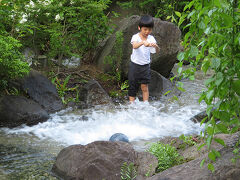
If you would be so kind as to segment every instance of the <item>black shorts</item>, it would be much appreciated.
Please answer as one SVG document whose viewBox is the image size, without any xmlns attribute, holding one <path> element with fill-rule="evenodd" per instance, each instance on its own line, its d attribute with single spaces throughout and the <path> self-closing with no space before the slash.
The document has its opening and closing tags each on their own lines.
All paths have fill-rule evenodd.
<svg viewBox="0 0 240 180">
<path fill-rule="evenodd" d="M 138 90 L 140 84 L 149 84 L 151 79 L 150 68 L 150 64 L 143 65 L 139 65 L 135 63 L 131 62 L 130 61 L 128 75 L 129 86 L 128 95 L 134 97 L 135 97 Z"/>
</svg>

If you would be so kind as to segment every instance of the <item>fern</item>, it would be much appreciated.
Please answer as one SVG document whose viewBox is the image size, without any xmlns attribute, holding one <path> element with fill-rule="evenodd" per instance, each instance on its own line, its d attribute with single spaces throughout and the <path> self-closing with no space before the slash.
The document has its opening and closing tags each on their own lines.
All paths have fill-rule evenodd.
<svg viewBox="0 0 240 180">
<path fill-rule="evenodd" d="M 128 164 L 127 162 L 124 162 L 121 168 L 121 179 L 124 180 L 132 180 L 136 179 L 137 173 L 137 172 L 134 166 L 134 162 L 133 164 L 132 162 Z"/>
</svg>

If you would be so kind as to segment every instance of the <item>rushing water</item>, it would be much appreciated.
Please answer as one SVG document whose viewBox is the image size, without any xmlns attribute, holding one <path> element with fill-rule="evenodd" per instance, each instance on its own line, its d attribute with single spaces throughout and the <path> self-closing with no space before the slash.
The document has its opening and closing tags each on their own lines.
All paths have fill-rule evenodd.
<svg viewBox="0 0 240 180">
<path fill-rule="evenodd" d="M 185 92 L 180 96 L 178 101 L 170 101 L 164 98 L 160 100 L 148 103 L 144 103 L 137 100 L 135 104 L 129 105 L 118 105 L 114 107 L 105 106 L 97 107 L 92 109 L 80 110 L 67 109 L 51 115 L 51 118 L 46 122 L 31 127 L 25 126 L 12 129 L 4 128 L 0 129 L 0 179 L 56 179 L 50 173 L 51 167 L 58 152 L 64 147 L 74 144 L 86 144 L 98 140 L 109 140 L 110 136 L 116 133 L 122 133 L 126 135 L 137 150 L 144 150 L 144 142 L 151 141 L 167 136 L 178 136 L 182 134 L 199 134 L 202 129 L 199 124 L 193 123 L 190 118 L 205 109 L 205 104 L 199 104 L 197 100 L 199 94 L 205 86 L 203 86 L 204 74 L 198 73 L 195 81 L 190 81 L 186 80 L 184 83 Z"/>
</svg>

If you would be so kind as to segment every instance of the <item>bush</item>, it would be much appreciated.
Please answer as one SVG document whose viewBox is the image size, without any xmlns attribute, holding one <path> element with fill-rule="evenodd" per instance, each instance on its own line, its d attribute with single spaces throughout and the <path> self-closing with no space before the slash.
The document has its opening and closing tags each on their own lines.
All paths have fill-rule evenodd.
<svg viewBox="0 0 240 180">
<path fill-rule="evenodd" d="M 182 158 L 178 153 L 175 147 L 173 147 L 168 144 L 163 144 L 159 142 L 157 143 L 152 143 L 150 147 L 147 151 L 156 156 L 158 160 L 158 164 L 157 171 L 160 172 L 165 170 L 169 168 L 179 164 L 182 162 Z"/>
<path fill-rule="evenodd" d="M 21 48 L 21 44 L 15 39 L 13 37 L 0 35 L 0 90 L 1 90 L 7 87 L 8 82 L 12 80 L 22 76 L 29 72 L 29 67 L 27 63 L 22 61 L 23 57 L 21 53 L 19 51 L 20 46 Z"/>
<path fill-rule="evenodd" d="M 103 39 L 110 30 L 108 23 L 108 19 L 104 12 L 111 0 L 73 0 L 75 1 L 67 0 L 41 0 L 37 1 L 23 0 L 16 1 L 12 0 L 3 0 L 0 4 L 0 18 L 1 22 L 0 27 L 0 31 L 5 30 L 8 34 L 17 39 L 20 40 L 24 47 L 31 47 L 37 54 L 47 54 L 49 59 L 54 58 L 58 59 L 60 64 L 64 57 L 69 57 L 73 56 L 84 57 L 89 60 L 98 43 Z"/>
</svg>

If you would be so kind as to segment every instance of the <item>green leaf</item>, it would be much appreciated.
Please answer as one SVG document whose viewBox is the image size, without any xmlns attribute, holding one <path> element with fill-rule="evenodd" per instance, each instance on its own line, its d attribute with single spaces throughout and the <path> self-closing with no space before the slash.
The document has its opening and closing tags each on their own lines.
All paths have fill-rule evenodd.
<svg viewBox="0 0 240 180">
<path fill-rule="evenodd" d="M 220 0 L 214 0 L 214 5 L 220 8 L 221 8 Z"/>
<path fill-rule="evenodd" d="M 184 60 L 185 54 L 185 52 L 179 52 L 177 58 L 180 62 L 181 61 Z"/>
<path fill-rule="evenodd" d="M 215 157 L 219 157 L 217 158 L 221 157 L 221 156 L 220 152 L 217 151 L 213 149 L 212 151 L 215 155 Z"/>
<path fill-rule="evenodd" d="M 224 111 L 220 111 L 218 112 L 219 114 L 219 118 L 224 121 L 227 122 L 231 121 L 230 120 L 230 114 L 228 112 Z"/>
<path fill-rule="evenodd" d="M 181 13 L 177 11 L 175 11 L 175 14 L 179 17 L 181 17 Z"/>
<path fill-rule="evenodd" d="M 211 152 L 208 153 L 208 155 L 209 159 L 215 162 L 216 158 L 215 154 L 211 151 Z"/>
<path fill-rule="evenodd" d="M 195 76 L 193 75 L 188 78 L 193 81 L 194 79 L 195 81 Z"/>
<path fill-rule="evenodd" d="M 222 139 L 218 138 L 214 138 L 214 141 L 220 144 L 225 147 L 226 146 L 224 141 Z"/>
<path fill-rule="evenodd" d="M 209 118 L 213 107 L 213 105 L 208 105 L 206 112 L 208 116 Z"/>
<path fill-rule="evenodd" d="M 170 93 L 172 91 L 170 90 L 165 93 L 164 92 L 164 96 Z"/>
<path fill-rule="evenodd" d="M 205 23 L 202 21 L 198 24 L 198 27 L 201 29 L 205 29 L 206 27 Z"/>
<path fill-rule="evenodd" d="M 179 75 L 180 73 L 181 75 L 182 69 L 182 67 L 179 67 L 177 71 Z"/>
<path fill-rule="evenodd" d="M 206 121 L 208 117 L 204 117 L 206 118 L 203 118 L 200 124 L 201 125 Z"/>
<path fill-rule="evenodd" d="M 205 159 L 203 159 L 200 164 L 201 169 L 202 168 L 205 162 Z"/>
<path fill-rule="evenodd" d="M 209 163 L 208 165 L 208 169 L 212 171 L 213 173 L 215 170 L 215 169 L 212 163 Z"/>
<path fill-rule="evenodd" d="M 198 48 L 195 46 L 191 46 L 190 49 L 190 57 L 194 57 L 198 55 Z"/>
<path fill-rule="evenodd" d="M 204 85 L 207 86 L 212 82 L 214 81 L 214 78 L 210 78 L 204 81 Z"/>
<path fill-rule="evenodd" d="M 209 150 L 211 145 L 212 139 L 212 135 L 209 135 L 206 141 L 206 143 Z"/>
<path fill-rule="evenodd" d="M 202 64 L 201 68 L 205 74 L 207 72 L 210 66 L 210 63 L 208 59 L 206 58 L 205 58 Z"/>
<path fill-rule="evenodd" d="M 166 19 L 167 20 L 171 18 L 171 16 L 167 16 Z"/>
<path fill-rule="evenodd" d="M 198 149 L 197 147 L 198 151 L 207 144 L 204 143 L 199 146 L 198 145 Z"/>
<path fill-rule="evenodd" d="M 177 87 L 180 91 L 185 92 L 186 90 L 185 89 L 181 87 Z"/>
<path fill-rule="evenodd" d="M 240 80 L 236 80 L 234 81 L 233 82 L 233 89 L 240 97 Z"/>
<path fill-rule="evenodd" d="M 211 90 L 207 92 L 206 97 L 210 102 L 213 97 L 214 95 L 214 90 Z"/>
<path fill-rule="evenodd" d="M 213 58 L 211 61 L 211 67 L 215 69 L 218 69 L 221 63 L 220 59 L 218 58 Z"/>
<path fill-rule="evenodd" d="M 227 126 L 221 123 L 217 124 L 216 125 L 217 129 L 218 129 L 223 133 L 228 134 L 228 131 Z"/>
<path fill-rule="evenodd" d="M 202 93 L 198 101 L 200 104 L 205 97 L 206 97 L 205 93 Z"/>
<path fill-rule="evenodd" d="M 216 81 L 215 82 L 216 86 L 219 86 L 222 82 L 224 78 L 223 75 L 223 73 L 219 72 L 218 72 L 216 76 Z"/>
</svg>

